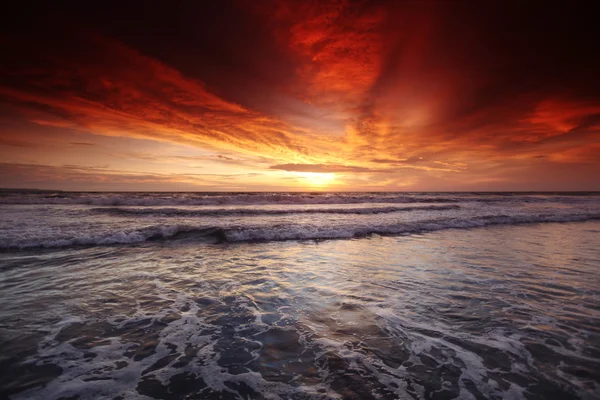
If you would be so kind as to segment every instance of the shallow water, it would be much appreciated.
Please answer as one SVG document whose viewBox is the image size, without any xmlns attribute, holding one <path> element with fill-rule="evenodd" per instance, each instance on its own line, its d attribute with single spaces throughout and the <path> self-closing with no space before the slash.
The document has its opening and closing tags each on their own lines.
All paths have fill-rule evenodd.
<svg viewBox="0 0 600 400">
<path fill-rule="evenodd" d="M 531 399 L 600 398 L 600 220 L 579 222 L 494 225 L 389 236 L 372 235 L 345 240 L 206 241 L 195 235 L 128 243 L 66 243 L 49 249 L 39 246 L 17 249 L 8 246 L 0 256 L 0 394 L 15 399 L 101 398 L 118 399 L 152 398 L 311 399 Z M 71 214 L 92 213 L 89 205 L 9 205 L 0 211 L 15 216 L 15 207 L 33 207 L 43 218 L 33 221 L 23 218 L 22 231 L 37 223 L 39 231 L 29 230 L 26 240 L 42 242 L 52 233 L 66 235 L 68 223 L 81 236 Z M 448 218 L 444 213 L 455 213 L 455 223 L 470 205 L 464 202 L 456 209 L 395 211 L 363 215 L 362 225 L 376 226 L 400 219 L 409 222 Z M 287 216 L 275 226 L 294 227 L 296 233 L 320 222 L 349 227 L 348 214 L 320 214 L 319 218 L 309 213 Z M 571 205 L 533 203 L 535 212 L 521 201 L 517 208 L 504 207 L 503 215 L 539 215 L 538 207 L 569 208 L 568 213 L 590 213 L 594 202 L 583 198 L 575 211 Z M 131 217 L 113 209 L 99 215 L 109 226 L 88 228 L 110 232 L 117 217 L 126 222 Z M 190 217 L 187 211 L 175 218 L 221 218 L 221 224 L 248 223 L 215 216 Z M 150 213 L 154 225 L 157 218 L 174 218 Z M 4 230 L 4 240 L 17 240 Z M 258 218 L 254 215 L 235 216 L 239 219 Z M 264 220 L 282 215 L 258 216 Z"/>
</svg>

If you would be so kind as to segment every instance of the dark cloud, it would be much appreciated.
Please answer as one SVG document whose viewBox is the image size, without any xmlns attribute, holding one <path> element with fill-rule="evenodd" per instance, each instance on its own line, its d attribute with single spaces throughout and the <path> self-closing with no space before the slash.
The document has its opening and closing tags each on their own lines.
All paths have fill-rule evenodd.
<svg viewBox="0 0 600 400">
<path fill-rule="evenodd" d="M 0 137 L 0 145 L 7 146 L 17 147 L 30 148 L 35 148 L 36 146 L 35 144 L 27 141 L 17 140 L 19 139 L 4 138 Z"/>
<path fill-rule="evenodd" d="M 369 160 L 374 163 L 387 164 L 392 164 L 396 165 L 403 164 L 413 164 L 420 163 L 426 161 L 423 157 L 418 156 L 414 156 L 404 159 L 383 159 L 377 158 Z"/>
<path fill-rule="evenodd" d="M 281 164 L 271 166 L 270 169 L 282 170 L 286 171 L 295 172 L 303 172 L 324 173 L 347 172 L 359 173 L 366 172 L 378 172 L 375 170 L 368 168 L 352 166 L 336 165 L 312 164 Z"/>
</svg>

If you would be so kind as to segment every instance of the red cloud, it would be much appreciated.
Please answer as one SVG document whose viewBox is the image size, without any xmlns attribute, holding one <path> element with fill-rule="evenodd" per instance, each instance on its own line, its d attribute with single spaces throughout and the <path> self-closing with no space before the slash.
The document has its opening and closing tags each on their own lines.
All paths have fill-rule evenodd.
<svg viewBox="0 0 600 400">
<path fill-rule="evenodd" d="M 213 37 L 187 26 L 173 43 L 173 51 L 151 54 L 152 40 L 138 39 L 144 50 L 119 36 L 128 27 L 91 34 L 69 34 L 67 38 L 25 35 L 0 43 L 7 61 L 0 69 L 0 100 L 18 109 L 32 122 L 49 128 L 82 129 L 104 135 L 141 137 L 220 149 L 226 154 L 242 153 L 262 158 L 261 169 L 270 164 L 285 170 L 343 170 L 346 175 L 361 172 L 362 178 L 372 172 L 374 177 L 410 170 L 406 181 L 437 179 L 469 179 L 473 182 L 510 182 L 529 168 L 539 174 L 539 166 L 597 165 L 600 140 L 600 89 L 597 83 L 598 56 L 586 32 L 570 10 L 539 9 L 531 5 L 493 4 L 475 7 L 455 2 L 288 1 L 247 3 L 231 11 L 236 23 Z M 193 68 L 181 68 L 183 58 L 194 61 L 188 65 L 205 65 L 195 77 Z M 235 72 L 235 83 L 223 83 L 229 75 L 218 75 L 221 69 Z M 161 12 L 150 7 L 149 15 L 159 21 L 166 20 Z M 31 142 L 2 135 L 4 144 Z M 506 29 L 506 13 L 511 14 L 511 30 Z"/>
<path fill-rule="evenodd" d="M 308 158 L 304 135 L 300 136 L 286 123 L 250 110 L 221 98 L 207 90 L 201 82 L 184 77 L 180 72 L 119 43 L 95 35 L 84 40 L 90 51 L 81 57 L 71 58 L 61 54 L 44 54 L 37 62 L 45 64 L 44 70 L 25 68 L 8 72 L 17 84 L 0 86 L 0 95 L 18 107 L 31 121 L 45 126 L 78 128 L 105 135 L 140 137 L 198 145 L 205 145 L 262 155 L 266 154 L 275 158 Z"/>
</svg>

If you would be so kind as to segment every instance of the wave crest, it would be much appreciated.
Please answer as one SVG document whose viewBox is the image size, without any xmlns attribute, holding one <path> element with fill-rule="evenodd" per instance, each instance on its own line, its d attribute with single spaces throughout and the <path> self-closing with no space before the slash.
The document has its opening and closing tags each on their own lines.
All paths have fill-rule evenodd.
<svg viewBox="0 0 600 400">
<path fill-rule="evenodd" d="M 483 216 L 462 219 L 458 218 L 449 218 L 385 225 L 352 225 L 335 227 L 297 224 L 284 224 L 272 226 L 222 227 L 217 226 L 209 227 L 182 225 L 156 225 L 134 230 L 111 232 L 94 235 L 77 235 L 52 239 L 44 238 L 6 238 L 0 240 L 0 249 L 11 250 L 33 248 L 60 248 L 76 246 L 96 246 L 140 243 L 155 240 L 190 239 L 209 243 L 230 242 L 255 242 L 297 240 L 347 239 L 370 236 L 374 234 L 385 235 L 399 235 L 423 233 L 448 229 L 467 229 L 498 225 L 514 225 L 534 223 L 554 223 L 583 221 L 600 219 L 600 213 L 578 213 L 562 215 L 519 215 L 513 216 L 505 215 Z"/>
<path fill-rule="evenodd" d="M 105 207 L 92 209 L 91 211 L 96 213 L 116 215 L 157 216 L 172 216 L 183 217 L 206 216 L 225 216 L 268 215 L 311 214 L 375 214 L 399 212 L 420 211 L 439 211 L 460 209 L 459 205 L 429 205 L 427 206 L 407 206 L 401 207 L 395 206 L 381 207 L 341 208 L 322 208 L 284 209 L 221 208 L 219 209 L 192 209 L 170 208 L 111 208 Z"/>
</svg>

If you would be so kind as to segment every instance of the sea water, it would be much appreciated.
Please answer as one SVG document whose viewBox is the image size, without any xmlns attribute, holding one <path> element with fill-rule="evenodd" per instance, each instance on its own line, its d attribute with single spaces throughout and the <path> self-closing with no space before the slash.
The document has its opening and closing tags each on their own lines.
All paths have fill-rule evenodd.
<svg viewBox="0 0 600 400">
<path fill-rule="evenodd" d="M 600 399 L 600 193 L 43 193 L 8 192 L 0 194 L 0 398 L 23 399 L 213 399 Z"/>
</svg>

